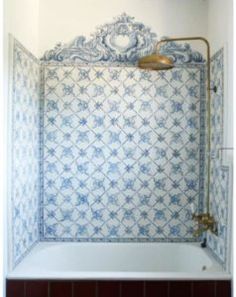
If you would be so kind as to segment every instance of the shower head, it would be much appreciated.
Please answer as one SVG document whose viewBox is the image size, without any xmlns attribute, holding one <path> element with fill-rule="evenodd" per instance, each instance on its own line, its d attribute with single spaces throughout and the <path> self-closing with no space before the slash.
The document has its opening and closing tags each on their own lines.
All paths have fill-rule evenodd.
<svg viewBox="0 0 236 297">
<path fill-rule="evenodd" d="M 138 62 L 138 67 L 143 69 L 152 70 L 157 70 L 157 71 L 161 70 L 165 70 L 172 69 L 174 66 L 172 59 L 171 59 L 166 56 L 161 55 L 157 53 L 155 54 L 154 54 L 140 58 Z"/>
<path fill-rule="evenodd" d="M 152 70 L 158 70 L 156 71 L 163 70 L 168 70 L 173 68 L 174 67 L 174 63 L 172 59 L 159 53 L 160 46 L 163 42 L 164 43 L 171 41 L 170 39 L 167 39 L 157 42 L 156 47 L 156 52 L 150 55 L 140 58 L 138 62 L 138 67 L 143 69 Z"/>
</svg>

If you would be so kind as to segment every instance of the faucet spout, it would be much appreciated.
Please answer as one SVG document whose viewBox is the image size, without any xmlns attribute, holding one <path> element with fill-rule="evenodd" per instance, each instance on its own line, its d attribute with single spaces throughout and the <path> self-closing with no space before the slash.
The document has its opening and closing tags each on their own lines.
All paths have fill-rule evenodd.
<svg viewBox="0 0 236 297">
<path fill-rule="evenodd" d="M 198 225 L 198 228 L 193 232 L 193 236 L 195 237 L 199 237 L 201 235 L 205 232 L 209 230 L 210 231 L 216 235 L 218 235 L 217 225 L 214 218 L 208 213 L 202 213 L 200 214 L 193 214 L 193 220 L 197 221 Z"/>
<path fill-rule="evenodd" d="M 194 229 L 193 236 L 197 238 L 201 236 L 205 231 L 206 231 L 208 230 L 204 227 L 200 227 L 200 225 L 195 231 Z"/>
</svg>

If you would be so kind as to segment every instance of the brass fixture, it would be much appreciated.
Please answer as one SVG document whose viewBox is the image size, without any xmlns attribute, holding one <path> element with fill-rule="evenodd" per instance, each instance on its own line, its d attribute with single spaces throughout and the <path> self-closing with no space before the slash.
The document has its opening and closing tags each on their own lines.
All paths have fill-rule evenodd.
<svg viewBox="0 0 236 297">
<path fill-rule="evenodd" d="M 158 54 L 153 54 L 153 55 L 142 57 L 138 62 L 138 66 L 143 69 L 154 70 L 165 70 L 172 69 L 174 66 L 172 59 L 169 58 L 165 56 Z"/>
<path fill-rule="evenodd" d="M 157 42 L 156 49 L 156 53 L 151 55 L 140 58 L 138 62 L 138 66 L 143 69 L 152 70 L 163 70 L 172 69 L 174 66 L 172 59 L 159 54 L 161 44 L 169 42 L 178 41 L 190 41 L 199 40 L 205 43 L 207 51 L 207 130 L 208 134 L 207 147 L 207 182 L 206 205 L 206 212 L 198 215 L 194 215 L 194 217 L 199 223 L 204 231 L 209 230 L 214 231 L 215 227 L 215 222 L 213 218 L 210 214 L 210 184 L 211 162 L 211 89 L 215 92 L 218 91 L 216 87 L 211 88 L 210 57 L 210 45 L 207 39 L 200 37 L 185 37 L 181 38 L 176 38 L 164 39 Z"/>
<path fill-rule="evenodd" d="M 202 214 L 197 214 L 199 215 L 193 214 L 193 220 L 197 221 L 198 223 L 198 229 L 195 230 L 193 234 L 195 238 L 196 237 L 199 237 L 204 232 L 210 230 L 213 234 L 218 235 L 218 232 L 217 225 L 213 217 L 213 216 L 210 215 L 206 213 Z"/>
</svg>

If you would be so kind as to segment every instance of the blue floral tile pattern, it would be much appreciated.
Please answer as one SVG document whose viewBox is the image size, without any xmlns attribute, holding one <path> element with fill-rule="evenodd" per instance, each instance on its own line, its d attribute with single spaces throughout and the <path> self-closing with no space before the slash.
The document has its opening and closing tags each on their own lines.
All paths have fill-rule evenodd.
<svg viewBox="0 0 236 297">
<path fill-rule="evenodd" d="M 197 210 L 200 206 L 200 167 L 204 168 L 200 139 L 204 139 L 201 135 L 204 131 L 204 116 L 199 114 L 205 99 L 201 97 L 203 84 L 202 80 L 204 69 L 201 65 L 185 65 L 168 72 L 146 72 L 133 67 L 105 67 L 58 64 L 59 65 L 44 65 L 44 186 L 42 239 L 47 240 L 107 240 L 123 241 L 132 240 L 197 240 L 192 237 L 193 226 L 190 205 L 194 204 Z"/>
<path fill-rule="evenodd" d="M 218 224 L 218 230 L 219 232 L 218 237 L 208 232 L 208 244 L 210 248 L 222 264 L 226 265 L 227 257 L 227 248 L 228 240 L 227 236 L 228 224 L 228 201 L 229 197 L 228 193 L 229 189 L 229 168 L 226 166 L 222 166 L 221 149 L 223 146 L 223 113 L 224 101 L 223 103 L 224 95 L 224 50 L 220 49 L 212 58 L 212 67 L 211 72 L 212 76 L 212 80 L 217 87 L 217 93 L 212 93 L 211 120 L 212 129 L 211 133 L 212 149 L 211 172 L 210 197 L 212 213 Z"/>
<path fill-rule="evenodd" d="M 12 112 L 12 148 L 11 199 L 12 221 L 12 229 L 13 263 L 14 265 L 20 261 L 22 257 L 32 246 L 38 240 L 39 232 L 39 185 L 39 95 L 40 87 L 39 83 L 40 73 L 40 66 L 37 60 L 28 52 L 14 39 L 13 54 L 13 69 Z"/>
</svg>

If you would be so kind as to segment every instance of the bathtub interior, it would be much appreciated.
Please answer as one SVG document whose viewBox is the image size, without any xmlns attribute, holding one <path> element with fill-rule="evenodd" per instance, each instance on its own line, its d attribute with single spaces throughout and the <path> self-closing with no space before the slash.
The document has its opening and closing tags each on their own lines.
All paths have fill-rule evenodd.
<svg viewBox="0 0 236 297">
<path fill-rule="evenodd" d="M 214 259 L 209 251 L 202 249 L 198 243 L 121 243 L 39 243 L 30 253 L 8 276 L 9 279 L 42 279 L 49 279 L 53 278 L 66 279 L 168 279 L 202 279 L 230 279 L 230 274 L 225 272 L 222 266 Z"/>
<path fill-rule="evenodd" d="M 12 103 L 11 120 L 12 174 L 10 216 L 11 231 L 9 235 L 11 248 L 9 277 L 19 277 L 28 273 L 41 278 L 46 273 L 59 277 L 59 273 L 65 277 L 81 273 L 80 277 L 100 272 L 107 276 L 111 273 L 128 273 L 127 277 L 135 277 L 135 272 L 152 277 L 161 277 L 161 273 L 172 273 L 203 277 L 203 267 L 208 267 L 204 277 L 228 277 L 230 260 L 229 223 L 229 168 L 223 164 L 220 156 L 214 157 L 211 167 L 211 205 L 214 216 L 218 221 L 219 236 L 207 233 L 208 247 L 204 251 L 198 247 L 202 238 L 195 238 L 192 234 L 197 225 L 192 219 L 192 212 L 203 212 L 206 198 L 206 123 L 205 62 L 200 52 L 197 61 L 181 63 L 177 59 L 176 68 L 168 72 L 150 72 L 137 69 L 130 58 L 125 63 L 117 58 L 109 63 L 84 61 L 84 57 L 77 57 L 78 62 L 74 62 L 69 45 L 61 49 L 62 60 L 57 60 L 58 54 L 53 51 L 47 52 L 40 62 L 13 37 L 12 42 Z M 222 147 L 224 53 L 223 48 L 212 57 L 212 74 L 218 90 L 212 101 L 212 150 L 214 154 Z M 150 47 L 155 35 L 148 28 L 146 33 L 150 38 Z M 137 30 L 135 19 L 128 19 L 130 26 Z M 124 24 L 128 20 L 121 16 L 119 21 Z M 189 57 L 194 57 L 191 47 Z M 134 34 L 144 34 L 135 30 Z"/>
</svg>

